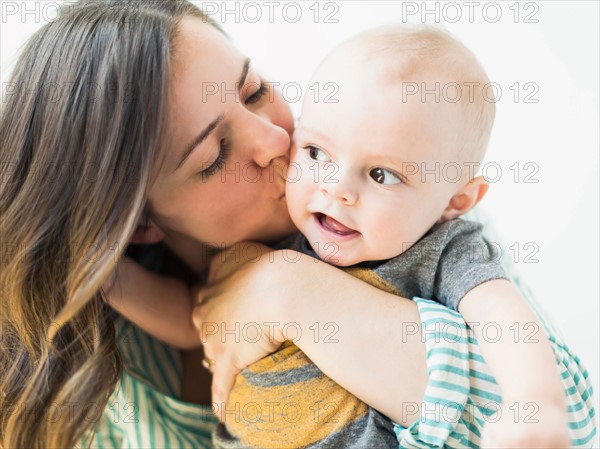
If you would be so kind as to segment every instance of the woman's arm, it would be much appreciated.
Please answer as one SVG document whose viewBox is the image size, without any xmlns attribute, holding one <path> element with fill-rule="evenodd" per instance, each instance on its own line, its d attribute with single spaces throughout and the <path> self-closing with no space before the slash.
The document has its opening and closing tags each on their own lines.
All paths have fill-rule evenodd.
<svg viewBox="0 0 600 449">
<path fill-rule="evenodd" d="M 107 301 L 115 310 L 147 332 L 173 346 L 182 349 L 192 349 L 200 346 L 200 337 L 191 319 L 192 313 L 192 295 L 190 289 L 182 281 L 172 277 L 157 275 L 125 256 L 119 263 L 114 277 L 104 289 Z"/>
<path fill-rule="evenodd" d="M 200 305 L 194 310 L 194 320 L 201 333 L 207 356 L 214 360 L 213 399 L 217 404 L 225 404 L 236 375 L 245 367 L 273 351 L 286 339 L 292 339 L 324 373 L 358 397 L 400 424 L 407 425 L 418 419 L 420 406 L 427 381 L 424 344 L 422 340 L 418 310 L 414 302 L 381 291 L 336 268 L 307 256 L 288 250 L 269 252 L 267 248 L 263 256 L 250 262 L 243 260 L 241 248 L 239 253 L 213 265 L 211 272 L 213 283 L 199 292 Z M 254 344 L 255 338 L 245 338 L 244 329 L 250 329 L 254 322 L 261 326 L 262 338 Z"/>
</svg>

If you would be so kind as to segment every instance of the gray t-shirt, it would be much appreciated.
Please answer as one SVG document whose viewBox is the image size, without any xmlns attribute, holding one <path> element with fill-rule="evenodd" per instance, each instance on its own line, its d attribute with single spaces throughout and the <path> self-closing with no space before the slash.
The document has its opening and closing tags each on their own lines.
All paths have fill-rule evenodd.
<svg viewBox="0 0 600 449">
<path fill-rule="evenodd" d="M 479 223 L 458 218 L 439 224 L 435 224 L 417 243 L 405 242 L 406 250 L 398 256 L 388 260 L 363 262 L 356 266 L 372 269 L 375 273 L 398 289 L 404 297 L 411 298 L 417 296 L 422 298 L 435 300 L 452 309 L 457 310 L 460 300 L 473 288 L 487 281 L 495 279 L 508 279 L 500 263 L 500 257 L 495 245 L 487 241 L 482 234 L 483 226 Z M 284 246 L 318 258 L 316 254 L 304 236 L 298 235 L 292 239 L 281 243 L 280 247 Z"/>
</svg>

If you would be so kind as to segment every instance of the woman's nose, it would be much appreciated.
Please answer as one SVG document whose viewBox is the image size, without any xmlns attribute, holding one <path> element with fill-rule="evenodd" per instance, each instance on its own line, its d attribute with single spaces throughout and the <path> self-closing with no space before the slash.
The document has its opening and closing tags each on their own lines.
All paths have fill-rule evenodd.
<svg viewBox="0 0 600 449">
<path fill-rule="evenodd" d="M 252 157 L 255 163 L 261 167 L 266 167 L 270 165 L 273 160 L 283 156 L 287 158 L 290 148 L 290 136 L 286 130 L 272 123 L 269 117 L 263 117 L 255 115 L 255 122 L 248 126 L 252 125 L 248 130 L 248 137 L 250 140 L 252 151 Z"/>
</svg>

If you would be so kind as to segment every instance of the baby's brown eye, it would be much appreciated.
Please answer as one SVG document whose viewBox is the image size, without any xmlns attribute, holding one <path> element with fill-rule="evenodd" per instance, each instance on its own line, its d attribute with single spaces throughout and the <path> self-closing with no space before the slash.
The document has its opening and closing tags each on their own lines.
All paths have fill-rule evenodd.
<svg viewBox="0 0 600 449">
<path fill-rule="evenodd" d="M 399 176 L 392 172 L 388 170 L 383 168 L 378 167 L 373 169 L 369 172 L 370 177 L 380 184 L 387 185 L 392 185 L 401 183 L 402 181 Z"/>
<path fill-rule="evenodd" d="M 316 161 L 323 162 L 330 162 L 330 160 L 328 156 L 325 152 L 325 151 L 317 147 L 310 145 L 305 148 L 309 150 L 309 157 L 314 160 Z"/>
</svg>

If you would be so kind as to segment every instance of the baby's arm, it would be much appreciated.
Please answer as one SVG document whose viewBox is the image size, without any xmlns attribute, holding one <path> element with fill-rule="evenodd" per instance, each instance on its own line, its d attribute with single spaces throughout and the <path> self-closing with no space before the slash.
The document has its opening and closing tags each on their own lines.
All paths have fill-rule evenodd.
<svg viewBox="0 0 600 449">
<path fill-rule="evenodd" d="M 505 416 L 501 417 L 495 426 L 487 424 L 484 430 L 484 441 L 487 437 L 486 447 L 508 444 L 512 447 L 533 447 L 527 445 L 535 442 L 537 447 L 569 447 L 570 442 L 566 422 L 566 401 L 554 355 L 547 337 L 538 320 L 514 285 L 504 278 L 483 283 L 469 291 L 459 304 L 459 311 L 475 333 L 483 355 L 495 376 L 502 392 Z M 484 329 L 487 323 L 492 323 L 502 332 L 486 338 Z M 523 419 L 524 415 L 530 418 L 526 423 Z M 531 410 L 537 410 L 532 417 Z M 515 406 L 520 411 L 516 414 Z"/>
<path fill-rule="evenodd" d="M 116 310 L 125 317 L 153 336 L 175 347 L 182 349 L 191 349 L 201 346 L 199 334 L 192 322 L 192 295 L 190 289 L 181 281 L 175 278 L 158 275 L 147 270 L 131 259 L 125 257 L 119 262 L 114 283 L 104 289 L 107 302 Z"/>
</svg>

